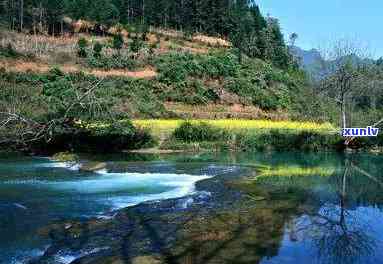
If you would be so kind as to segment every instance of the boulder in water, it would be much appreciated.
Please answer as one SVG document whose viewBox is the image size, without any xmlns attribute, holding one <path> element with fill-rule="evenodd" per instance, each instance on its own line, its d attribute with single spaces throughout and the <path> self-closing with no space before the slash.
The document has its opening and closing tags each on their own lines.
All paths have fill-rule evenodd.
<svg viewBox="0 0 383 264">
<path fill-rule="evenodd" d="M 60 152 L 53 155 L 52 158 L 54 161 L 65 162 L 74 162 L 79 160 L 79 158 L 76 154 L 68 152 Z"/>
<path fill-rule="evenodd" d="M 108 163 L 102 162 L 85 162 L 87 163 L 83 163 L 80 167 L 80 171 L 87 172 L 93 172 L 101 170 L 106 168 L 107 164 Z"/>
<path fill-rule="evenodd" d="M 160 258 L 156 256 L 152 256 L 148 255 L 149 256 L 138 256 L 132 259 L 132 264 L 159 264 L 163 263 Z"/>
</svg>

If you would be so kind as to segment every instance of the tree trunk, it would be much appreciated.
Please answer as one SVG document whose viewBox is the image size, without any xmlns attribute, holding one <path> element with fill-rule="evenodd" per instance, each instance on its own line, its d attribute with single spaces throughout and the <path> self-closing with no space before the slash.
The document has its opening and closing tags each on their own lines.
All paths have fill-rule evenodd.
<svg viewBox="0 0 383 264">
<path fill-rule="evenodd" d="M 20 3 L 19 9 L 20 25 L 20 31 L 24 30 L 23 29 L 23 25 L 24 11 L 24 0 L 20 0 L 19 5 Z"/>
<path fill-rule="evenodd" d="M 142 24 L 146 23 L 145 22 L 145 0 L 142 0 Z"/>
<path fill-rule="evenodd" d="M 346 108 L 345 97 L 346 96 L 342 95 L 341 104 L 341 114 L 342 124 L 342 128 L 346 128 L 347 127 L 346 118 Z"/>
</svg>

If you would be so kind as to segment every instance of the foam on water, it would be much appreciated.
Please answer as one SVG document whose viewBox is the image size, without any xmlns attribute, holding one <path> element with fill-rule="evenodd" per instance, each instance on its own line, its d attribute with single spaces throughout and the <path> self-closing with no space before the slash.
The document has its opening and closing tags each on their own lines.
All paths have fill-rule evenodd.
<svg viewBox="0 0 383 264">
<path fill-rule="evenodd" d="M 75 162 L 51 162 L 47 163 L 43 163 L 35 165 L 35 166 L 39 167 L 52 168 L 63 168 L 75 171 L 78 171 L 80 167 L 80 164 Z"/>
<path fill-rule="evenodd" d="M 195 183 L 204 179 L 210 178 L 212 176 L 203 175 L 199 176 L 186 174 L 147 173 L 109 173 L 104 170 L 97 172 L 98 175 L 93 178 L 76 181 L 62 181 L 55 184 L 50 184 L 51 188 L 66 191 L 75 191 L 76 193 L 91 194 L 110 192 L 122 192 L 125 190 L 133 190 L 134 192 L 126 194 L 111 196 L 107 198 L 99 198 L 96 202 L 106 204 L 110 206 L 112 210 L 120 209 L 126 207 L 149 201 L 166 199 L 182 197 L 191 194 L 195 191 Z M 142 190 L 141 195 L 140 192 L 135 190 Z M 144 192 L 149 189 L 148 193 Z"/>
<path fill-rule="evenodd" d="M 130 172 L 116 173 L 109 172 L 105 169 L 92 173 L 94 174 L 83 178 L 59 178 L 56 180 L 22 179 L 12 180 L 2 182 L 2 184 L 25 185 L 37 186 L 64 193 L 70 193 L 84 195 L 92 195 L 95 203 L 99 204 L 103 204 L 110 208 L 111 211 L 135 205 L 144 202 L 183 197 L 194 193 L 196 182 L 213 177 L 206 175 L 174 174 L 175 173 L 128 173 Z M 62 168 L 74 171 L 79 170 L 81 164 L 70 162 L 50 162 L 48 163 L 41 163 L 34 166 L 49 168 Z M 98 193 L 101 197 L 95 197 Z M 95 216 L 101 213 L 95 212 Z M 108 194 L 107 196 L 101 194 Z"/>
</svg>

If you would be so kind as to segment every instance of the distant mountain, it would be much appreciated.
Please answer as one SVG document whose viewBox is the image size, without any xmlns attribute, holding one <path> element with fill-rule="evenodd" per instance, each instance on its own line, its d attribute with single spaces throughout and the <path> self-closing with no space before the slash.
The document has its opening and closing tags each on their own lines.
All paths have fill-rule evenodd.
<svg viewBox="0 0 383 264">
<path fill-rule="evenodd" d="M 339 60 L 333 61 L 329 61 L 324 59 L 321 55 L 319 51 L 315 49 L 308 50 L 304 50 L 296 46 L 291 46 L 290 49 L 291 53 L 297 58 L 302 69 L 306 70 L 313 80 L 319 80 L 329 74 L 336 69 L 336 65 L 338 65 L 344 60 L 348 60 L 355 64 L 363 63 L 364 64 L 369 64 L 376 63 L 376 61 L 369 59 L 362 59 L 356 55 L 352 55 L 345 57 L 340 58 Z"/>
<path fill-rule="evenodd" d="M 291 46 L 290 49 L 294 56 L 295 56 L 300 59 L 301 66 L 305 67 L 309 66 L 323 62 L 323 59 L 319 51 L 315 49 L 308 50 L 304 50 L 296 46 Z"/>
<path fill-rule="evenodd" d="M 318 50 L 314 49 L 308 50 L 304 50 L 299 47 L 295 46 L 291 46 L 290 49 L 291 53 L 298 59 L 300 67 L 308 72 L 313 79 L 316 80 L 320 79 L 324 74 L 323 69 L 326 67 L 322 67 L 326 64 L 326 62 L 323 58 Z"/>
</svg>

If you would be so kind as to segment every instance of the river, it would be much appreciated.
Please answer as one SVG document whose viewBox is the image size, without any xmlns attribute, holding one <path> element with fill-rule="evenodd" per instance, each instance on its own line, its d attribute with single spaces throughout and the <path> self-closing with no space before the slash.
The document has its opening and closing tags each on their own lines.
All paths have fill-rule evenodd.
<svg viewBox="0 0 383 264">
<path fill-rule="evenodd" d="M 383 258 L 383 193 L 383 157 L 366 154 L 343 155 L 331 153 L 272 153 L 144 155 L 81 156 L 81 162 L 106 162 L 106 168 L 93 172 L 80 172 L 78 163 L 55 162 L 43 157 L 0 157 L 0 263 L 108 263 L 114 261 L 142 263 L 235 263 L 380 263 Z"/>
</svg>

